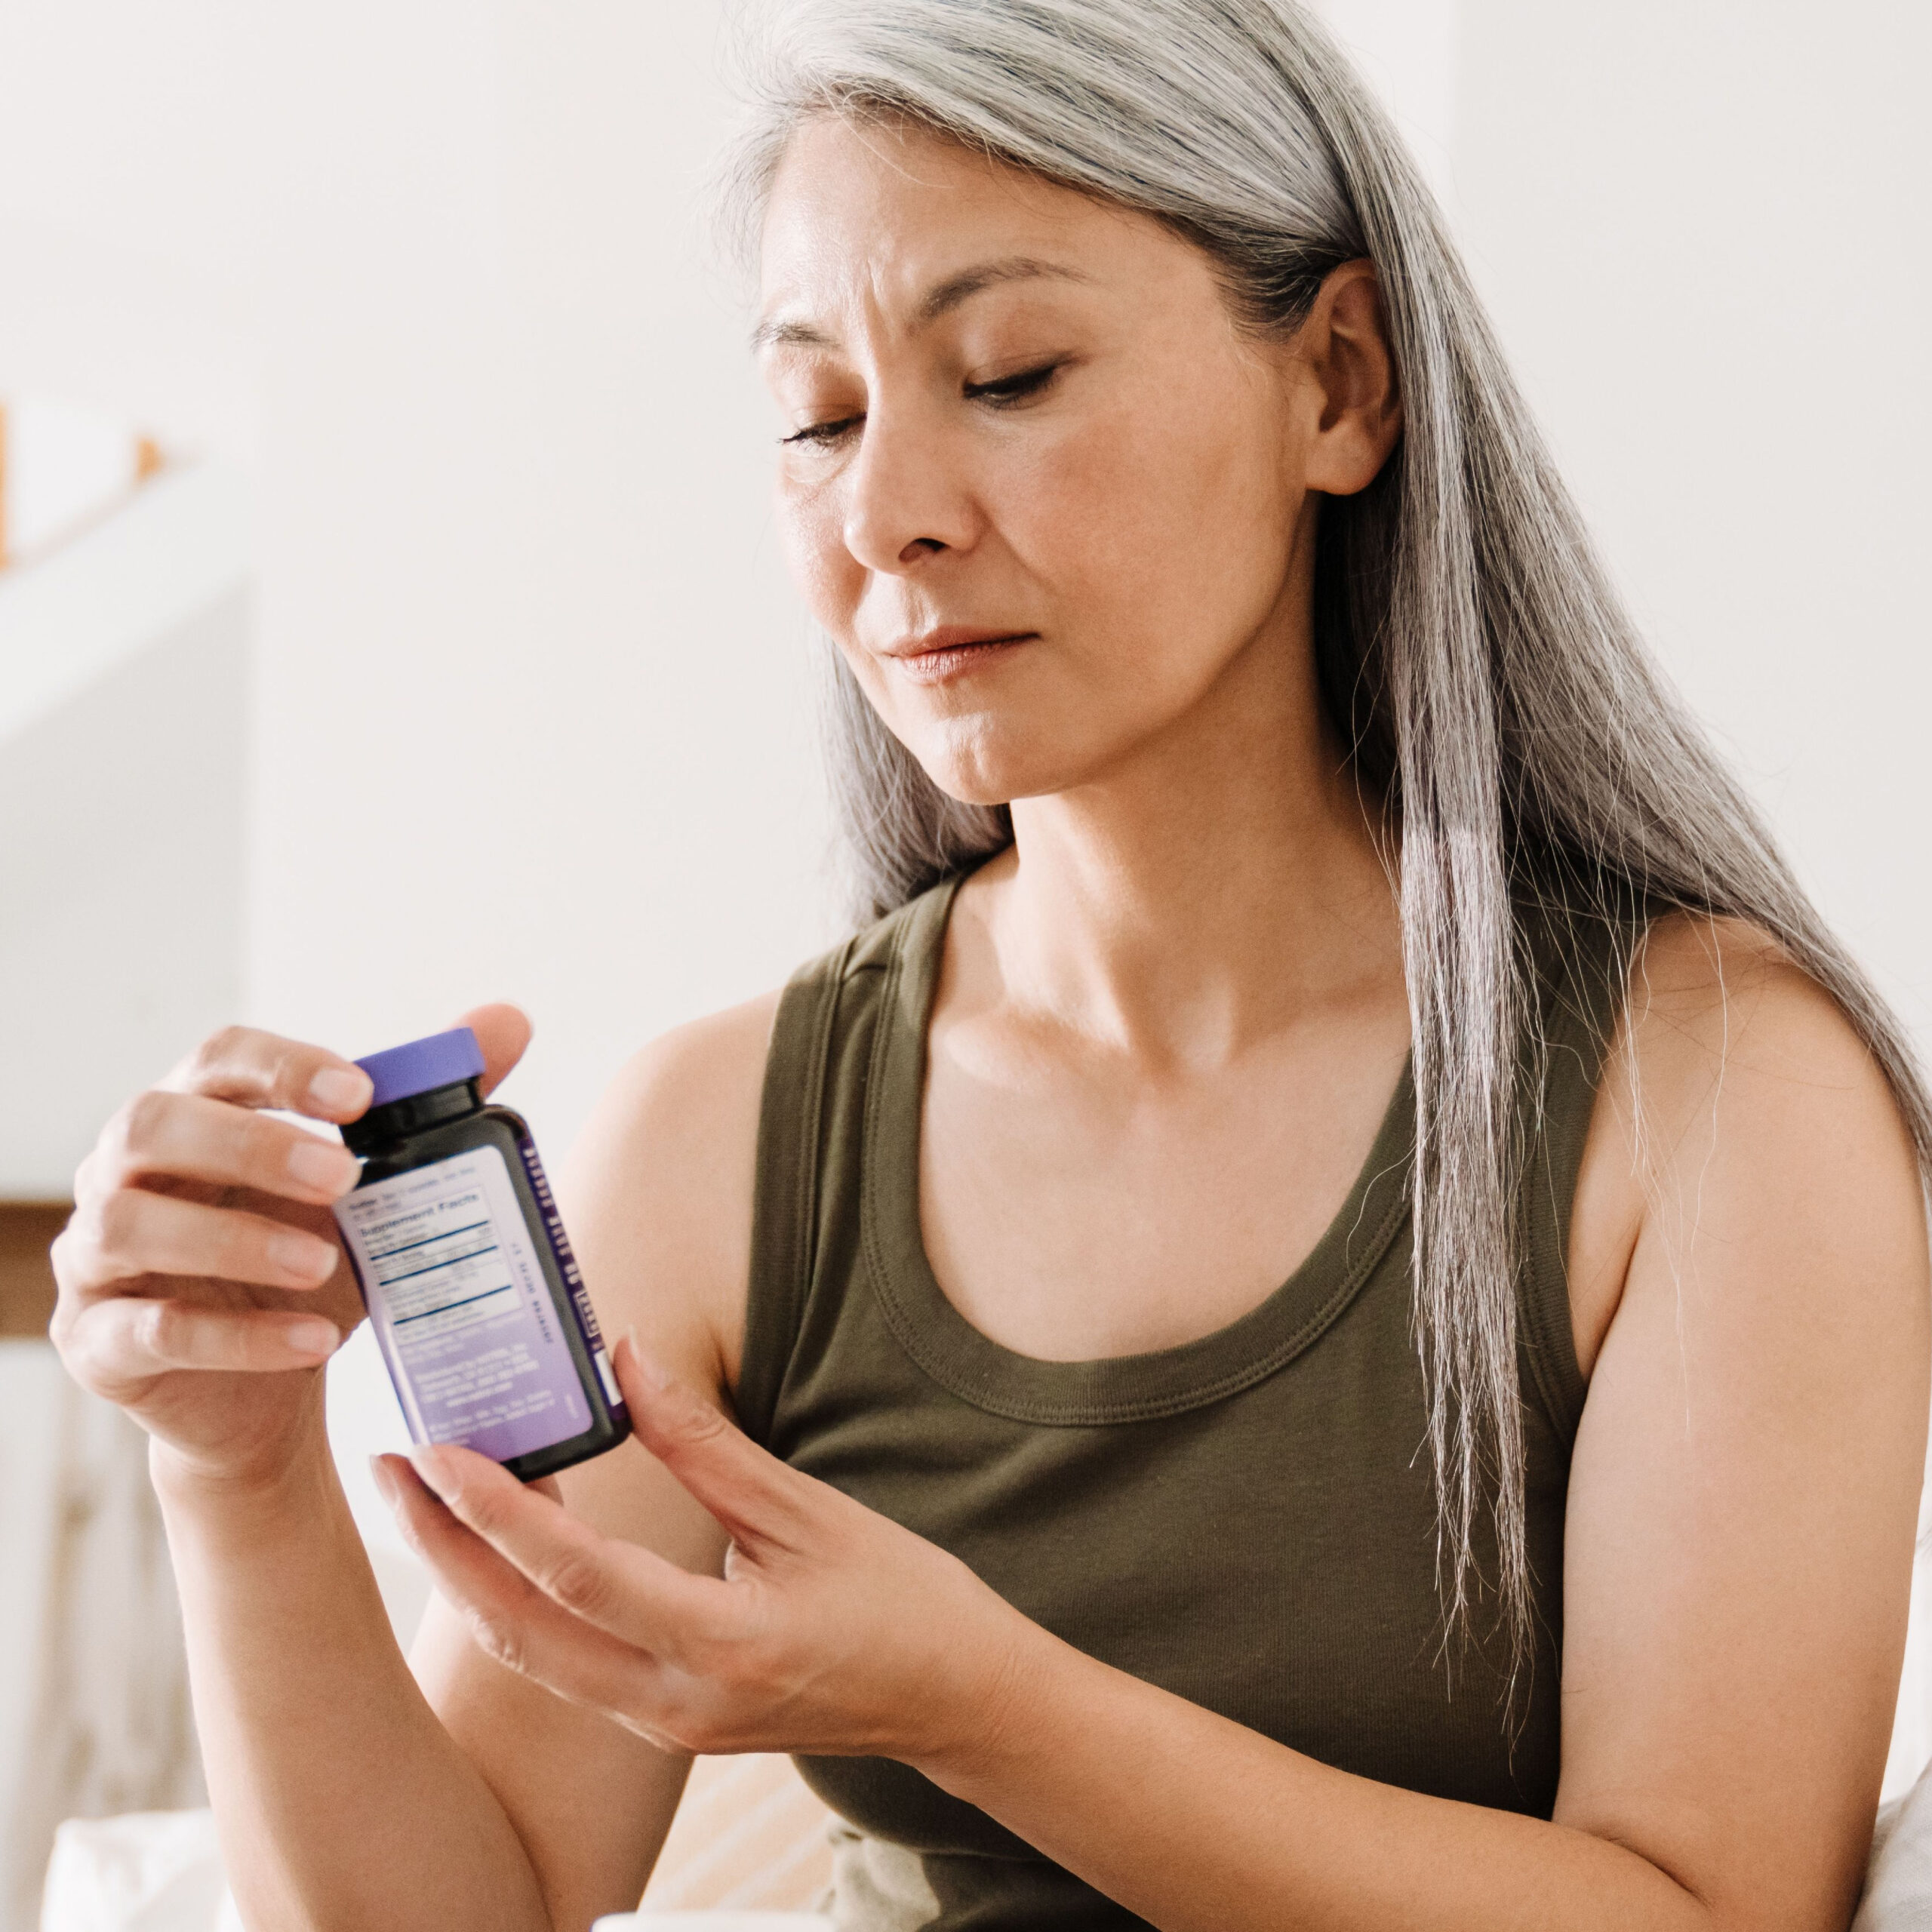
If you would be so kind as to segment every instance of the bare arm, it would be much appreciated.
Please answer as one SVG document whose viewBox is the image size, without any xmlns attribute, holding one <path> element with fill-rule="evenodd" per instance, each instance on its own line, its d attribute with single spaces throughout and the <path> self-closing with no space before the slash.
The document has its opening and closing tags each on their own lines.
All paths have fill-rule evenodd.
<svg viewBox="0 0 1932 1932">
<path fill-rule="evenodd" d="M 331 1111 L 309 1091 L 318 1070 L 361 1079 L 334 1054 L 239 1032 L 212 1041 L 164 1090 L 140 1099 L 109 1129 L 80 1178 L 80 1209 L 56 1257 L 63 1287 L 55 1335 L 76 1376 L 146 1426 L 184 1608 L 198 1723 L 230 1875 L 249 1923 L 265 1932 L 502 1927 L 507 1932 L 580 1932 L 596 1913 L 634 1905 L 681 1791 L 688 1759 L 653 1749 L 595 1710 L 565 1703 L 484 1654 L 446 1607 L 432 1608 L 413 1676 L 396 1649 L 324 1435 L 319 1363 L 361 1312 L 326 1207 L 353 1179 L 352 1161 L 310 1184 L 292 1182 L 288 1156 L 308 1137 L 255 1110 L 287 1106 L 340 1121 L 359 1112 L 367 1084 Z M 707 1246 L 710 1228 L 747 1229 L 758 1080 L 769 1011 L 754 1010 L 668 1041 L 632 1068 L 586 1140 L 585 1182 L 566 1199 L 587 1277 L 614 1327 L 638 1326 L 694 1385 L 716 1392 L 722 1346 L 708 1310 L 730 1306 L 733 1283 L 706 1270 L 743 1265 L 730 1234 Z M 676 1564 L 715 1571 L 723 1544 L 715 1526 L 637 1444 L 630 1444 L 565 1479 L 572 1505 L 610 1534 L 634 1536 Z M 472 1017 L 499 1078 L 528 1033 L 519 1017 L 497 1008 Z M 311 1238 L 295 1266 L 276 1260 L 273 1244 L 292 1224 Z M 670 1149 L 649 1145 L 668 1118 L 676 1124 Z"/>
<path fill-rule="evenodd" d="M 909 1761 L 1166 1932 L 1263 1932 L 1291 1923 L 1331 1932 L 1502 1932 L 1558 1924 L 1587 1932 L 1841 1932 L 1850 1916 L 1880 1782 L 1902 1654 L 1928 1398 L 1928 1270 L 1921 1195 L 1911 1148 L 1883 1083 L 1834 1008 L 1752 935 L 1673 924 L 1659 932 L 1592 1128 L 1571 1257 L 1594 1381 L 1574 1460 L 1567 1529 L 1562 1774 L 1554 1820 L 1543 1821 L 1433 1798 L 1344 1774 L 1077 1653 L 1019 1616 L 941 1551 L 757 1451 L 692 1392 L 655 1383 L 621 1352 L 634 1413 L 656 1455 L 732 1533 L 726 1578 L 697 1579 L 592 1534 L 474 1457 L 438 1451 L 398 1475 L 399 1500 L 451 1588 L 487 1626 L 516 1632 L 525 1669 L 649 1735 L 691 1748 L 873 1752 Z"/>
<path fill-rule="evenodd" d="M 1562 1777 L 1549 1824 L 1425 1798 L 1345 1777 L 1069 1657 L 1024 1676 L 1026 1717 L 989 1756 L 942 1779 L 1164 1928 L 1263 1924 L 1287 1910 L 1321 1927 L 1745 1927 L 1840 1932 L 1850 1916 L 1876 1804 L 1900 1673 L 1927 1418 L 1929 1290 L 1923 1208 L 1911 1147 L 1881 1079 L 1829 1002 L 1750 933 L 1672 922 L 1653 938 L 1594 1121 L 1573 1243 L 1573 1273 L 1599 1293 L 1584 1318 L 1595 1371 L 1574 1460 L 1566 1527 Z"/>
<path fill-rule="evenodd" d="M 744 1330 L 758 1104 L 775 995 L 682 1029 L 638 1056 L 601 1103 L 557 1183 L 560 1202 L 602 1321 L 613 1335 L 634 1334 L 717 1407 L 728 1406 Z M 432 1707 L 515 1820 L 558 1927 L 575 1932 L 599 1914 L 635 1906 L 661 1846 L 690 1765 L 689 1753 L 657 1749 L 592 1708 L 563 1700 L 488 1651 L 497 1639 L 440 1596 L 433 1598 L 411 1660 Z M 638 1443 L 633 1441 L 557 1479 L 572 1516 L 604 1534 L 663 1555 L 685 1569 L 717 1575 L 727 1540 L 719 1526 Z"/>
<path fill-rule="evenodd" d="M 152 1457 L 183 1604 L 198 1728 L 231 1881 L 248 1923 L 265 1931 L 472 1925 L 509 1932 L 549 1932 L 550 1919 L 534 1869 L 505 1807 L 426 1703 L 397 1647 L 323 1438 L 318 1401 L 312 1441 L 297 1445 L 272 1480 L 230 1481 L 186 1469 L 165 1447 Z"/>
</svg>

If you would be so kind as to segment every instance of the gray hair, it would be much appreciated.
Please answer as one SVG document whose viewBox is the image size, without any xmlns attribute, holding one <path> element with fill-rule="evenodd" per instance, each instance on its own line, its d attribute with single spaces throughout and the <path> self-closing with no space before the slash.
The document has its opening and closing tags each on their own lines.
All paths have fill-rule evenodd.
<svg viewBox="0 0 1932 1932">
<path fill-rule="evenodd" d="M 1531 1639 L 1515 1286 L 1522 1259 L 1512 1204 L 1524 1160 L 1521 1109 L 1540 1086 L 1543 1049 L 1525 952 L 1526 911 L 1609 922 L 1626 974 L 1644 910 L 1671 907 L 1754 923 L 1834 998 L 1889 1080 L 1917 1144 L 1922 1173 L 1932 1173 L 1932 1111 L 1902 1028 L 1800 891 L 1764 823 L 1654 666 L 1617 598 L 1514 384 L 1433 200 L 1397 134 L 1325 32 L 1295 0 L 782 0 L 758 21 L 746 65 L 755 107 L 733 176 L 740 215 L 753 220 L 791 128 L 813 113 L 897 118 L 1176 227 L 1214 257 L 1242 318 L 1270 331 L 1297 327 L 1332 268 L 1365 256 L 1377 269 L 1405 416 L 1399 447 L 1367 490 L 1323 503 L 1318 553 L 1315 640 L 1325 701 L 1367 786 L 1386 795 L 1399 838 L 1400 902 L 1416 1089 L 1414 1333 L 1425 1377 L 1445 1628 L 1464 1629 L 1481 1578 L 1474 1538 L 1491 1515 L 1512 1682 Z M 950 800 L 888 732 L 840 663 L 829 716 L 832 774 L 866 914 L 881 914 L 1011 841 L 1008 814 Z"/>
</svg>

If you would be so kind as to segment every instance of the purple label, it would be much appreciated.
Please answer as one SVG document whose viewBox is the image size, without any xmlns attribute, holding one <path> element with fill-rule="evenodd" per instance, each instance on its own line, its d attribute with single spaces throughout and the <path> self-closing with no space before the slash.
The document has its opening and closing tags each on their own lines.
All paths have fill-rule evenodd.
<svg viewBox="0 0 1932 1932">
<path fill-rule="evenodd" d="M 552 1251 L 569 1291 L 583 1343 L 598 1375 L 607 1403 L 616 1420 L 628 1427 L 628 1413 L 601 1338 L 601 1329 L 560 1216 L 558 1212 L 534 1140 L 526 1136 L 518 1143 L 526 1176 L 543 1215 L 545 1229 Z"/>
<path fill-rule="evenodd" d="M 414 1441 L 459 1443 L 502 1462 L 585 1434 L 592 1416 L 506 1162 L 497 1147 L 485 1146 L 361 1186 L 338 1203 L 334 1211 L 361 1283 L 365 1301 Z"/>
</svg>

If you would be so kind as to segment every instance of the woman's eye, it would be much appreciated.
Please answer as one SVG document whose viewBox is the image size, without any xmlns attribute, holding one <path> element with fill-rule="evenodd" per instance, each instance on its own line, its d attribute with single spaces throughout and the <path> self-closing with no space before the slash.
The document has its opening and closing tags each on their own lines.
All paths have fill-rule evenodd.
<svg viewBox="0 0 1932 1932">
<path fill-rule="evenodd" d="M 964 383 L 962 391 L 968 401 L 987 402 L 996 407 L 1021 402 L 1044 392 L 1063 365 L 1051 362 L 985 382 Z M 836 445 L 862 428 L 866 419 L 863 413 L 809 424 L 780 438 L 782 446 L 826 448 Z"/>
<path fill-rule="evenodd" d="M 784 445 L 827 447 L 834 445 L 863 423 L 864 418 L 861 414 L 811 424 L 780 439 Z"/>
<path fill-rule="evenodd" d="M 1052 362 L 985 383 L 965 384 L 964 391 L 968 399 L 987 401 L 998 405 L 1029 398 L 1044 390 L 1057 372 L 1060 364 Z"/>
</svg>

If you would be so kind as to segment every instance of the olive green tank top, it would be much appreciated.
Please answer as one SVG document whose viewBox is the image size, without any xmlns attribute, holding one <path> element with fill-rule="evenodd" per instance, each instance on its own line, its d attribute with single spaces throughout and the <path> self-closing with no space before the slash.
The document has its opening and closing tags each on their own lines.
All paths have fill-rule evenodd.
<svg viewBox="0 0 1932 1932">
<path fill-rule="evenodd" d="M 1509 1709 L 1492 1620 L 1479 1608 L 1468 1641 L 1444 1644 L 1422 1377 L 1412 1334 L 1407 1177 L 1414 1096 L 1405 1070 L 1351 1193 L 1304 1263 L 1250 1314 L 1194 1342 L 1147 1354 L 1086 1361 L 1044 1361 L 1014 1353 L 974 1329 L 943 1294 L 923 1249 L 918 1202 L 926 1029 L 954 884 L 937 888 L 796 975 L 778 1008 L 762 1097 L 747 1334 L 737 1398 L 743 1426 L 776 1454 L 953 1552 L 1017 1608 L 1083 1651 L 1337 1767 L 1422 1792 L 1547 1817 L 1558 1781 L 1563 1524 L 1569 1460 L 1586 1391 L 1574 1352 L 1564 1260 L 1571 1197 L 1617 992 L 1608 933 L 1586 927 L 1539 964 L 1547 1070 L 1526 1103 L 1519 1334 L 1537 1648 Z M 1143 1922 L 915 1770 L 882 1758 L 803 1758 L 803 1774 L 840 1817 L 834 1915 L 851 1932 L 1132 1927 Z M 1478 1554 L 1493 1578 L 1493 1542 Z"/>
</svg>

